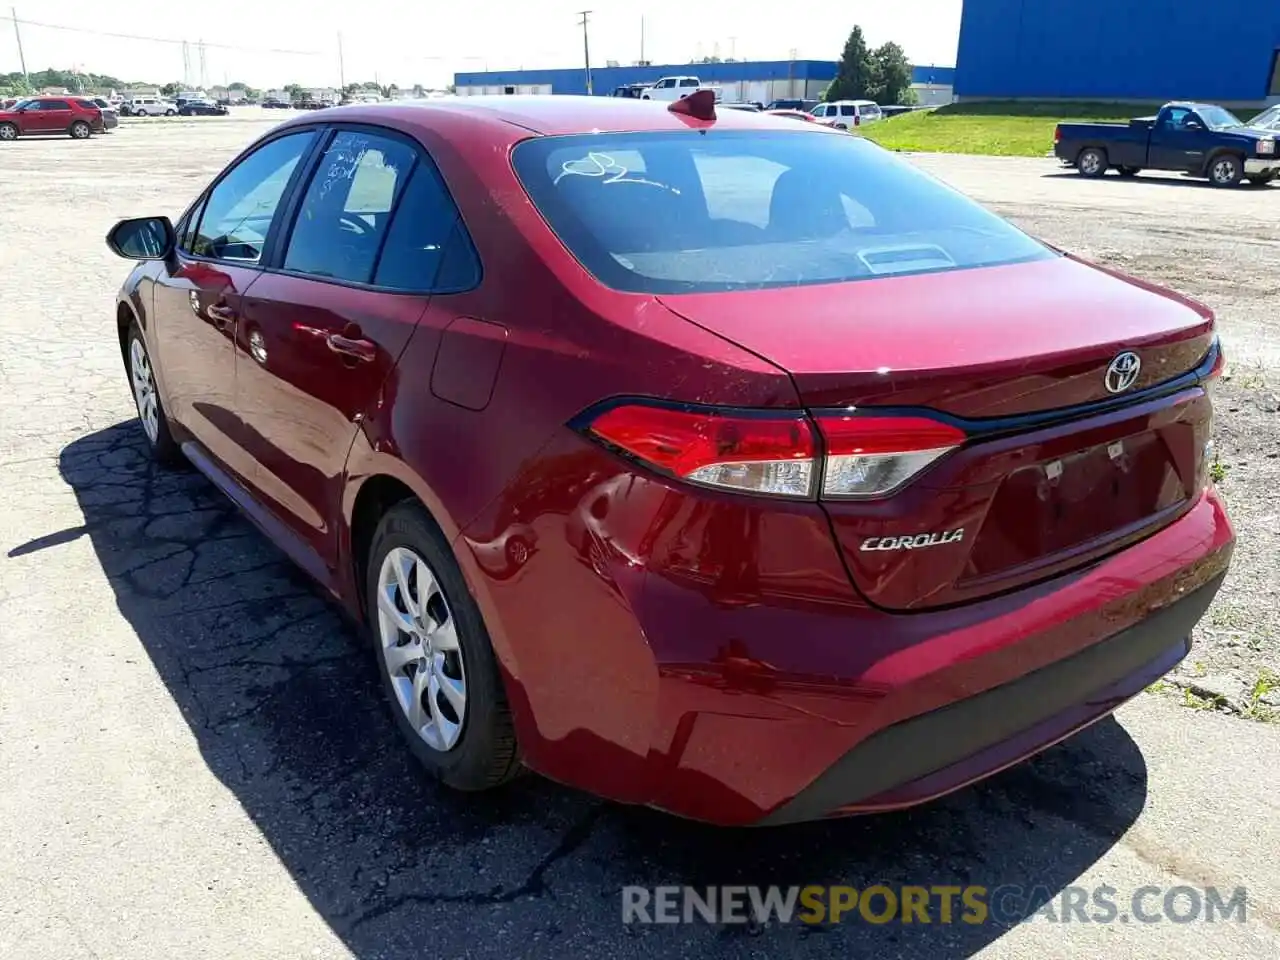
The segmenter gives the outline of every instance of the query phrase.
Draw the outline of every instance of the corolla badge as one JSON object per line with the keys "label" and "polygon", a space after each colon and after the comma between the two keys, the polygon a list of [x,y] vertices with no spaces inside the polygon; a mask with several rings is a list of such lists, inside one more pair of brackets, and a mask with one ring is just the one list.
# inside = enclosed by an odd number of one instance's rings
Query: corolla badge
{"label": "corolla badge", "polygon": [[864,540],[860,547],[860,551],[887,551],[920,549],[959,542],[963,539],[965,529],[959,528],[951,531],[902,536],[874,537]]}
{"label": "corolla badge", "polygon": [[1116,356],[1111,362],[1107,369],[1104,380],[1106,389],[1113,394],[1118,394],[1130,388],[1137,381],[1141,368],[1141,361],[1137,354],[1131,351],[1125,351]]}

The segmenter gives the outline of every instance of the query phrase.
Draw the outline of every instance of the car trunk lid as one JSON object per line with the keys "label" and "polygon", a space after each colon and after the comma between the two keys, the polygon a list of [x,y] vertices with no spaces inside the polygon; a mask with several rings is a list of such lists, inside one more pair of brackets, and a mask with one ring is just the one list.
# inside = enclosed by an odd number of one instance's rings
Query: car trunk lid
{"label": "car trunk lid", "polygon": [[[869,600],[888,609],[905,610],[966,602],[1074,568],[1154,532],[1185,510],[1203,484],[1211,408],[1196,371],[1214,347],[1212,316],[1197,305],[1066,257],[1032,263],[815,286],[724,294],[661,297],[668,308],[773,362],[792,374],[802,401],[821,425],[868,415],[934,418],[963,431],[962,442],[899,488],[872,499],[823,499],[852,581]],[[1141,363],[1136,371],[1117,359],[1129,352]]]}

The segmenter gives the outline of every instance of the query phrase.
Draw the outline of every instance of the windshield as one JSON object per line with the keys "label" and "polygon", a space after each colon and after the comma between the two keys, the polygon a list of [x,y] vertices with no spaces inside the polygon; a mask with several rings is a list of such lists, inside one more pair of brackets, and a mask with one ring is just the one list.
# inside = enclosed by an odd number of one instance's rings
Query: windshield
{"label": "windshield", "polygon": [[1221,107],[1215,106],[1204,106],[1197,109],[1199,115],[1212,130],[1243,126],[1242,122],[1229,111]]}
{"label": "windshield", "polygon": [[1249,123],[1250,127],[1267,128],[1276,127],[1280,122],[1280,104],[1269,109],[1254,117]]}
{"label": "windshield", "polygon": [[537,138],[521,142],[512,153],[515,169],[529,195],[563,243],[598,280],[618,290],[654,294],[721,291],[849,281],[880,276],[989,266],[1053,257],[1051,251],[970,200],[879,147],[859,138],[788,129],[775,132],[746,131],[602,134]]}

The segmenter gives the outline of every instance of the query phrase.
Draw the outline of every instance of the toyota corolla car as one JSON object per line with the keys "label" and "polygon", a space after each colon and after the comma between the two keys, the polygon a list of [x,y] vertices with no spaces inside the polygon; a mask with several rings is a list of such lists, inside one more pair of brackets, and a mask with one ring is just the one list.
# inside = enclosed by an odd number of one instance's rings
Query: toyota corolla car
{"label": "toyota corolla car", "polygon": [[1177,664],[1227,570],[1234,535],[1209,474],[1213,383],[1224,363],[1208,308],[1043,245],[877,145],[813,124],[717,108],[701,93],[665,109],[617,98],[497,97],[342,107],[286,121],[245,150],[178,216],[121,221],[107,238],[114,251],[138,261],[118,298],[115,324],[146,442],[158,461],[190,460],[288,555],[366,625],[397,727],[415,756],[444,783],[465,791],[497,786],[524,767],[606,797],[722,824],[771,824],[912,805],[955,789],[1031,755],[1101,718]]}

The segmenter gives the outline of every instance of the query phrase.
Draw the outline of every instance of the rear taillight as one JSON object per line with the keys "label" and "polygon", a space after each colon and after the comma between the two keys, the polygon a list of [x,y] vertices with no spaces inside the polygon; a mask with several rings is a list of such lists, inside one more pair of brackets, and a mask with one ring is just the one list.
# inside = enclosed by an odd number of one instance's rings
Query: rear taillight
{"label": "rear taillight", "polygon": [[1059,143],[1062,137],[1061,130],[1060,126],[1055,126],[1054,137],[1054,142]]}
{"label": "rear taillight", "polygon": [[966,435],[960,428],[927,417],[863,415],[852,412],[846,414],[823,414],[816,419],[827,448],[821,495],[826,498],[863,498],[883,496],[895,491],[935,461],[964,442]]}
{"label": "rear taillight", "polygon": [[708,409],[678,408],[637,403],[610,408],[589,422],[588,430],[593,436],[659,471],[692,482],[750,493],[804,498],[812,495],[815,454],[814,436],[808,419],[802,413],[760,414]]}
{"label": "rear taillight", "polygon": [[819,490],[826,499],[873,498],[894,492],[942,456],[959,446],[967,438],[961,429],[927,417],[868,415],[854,411],[819,414],[814,421],[801,412],[748,411],[684,406],[638,401],[610,407],[585,421],[585,432],[601,443],[664,474],[702,485],[752,494],[812,499]]}

